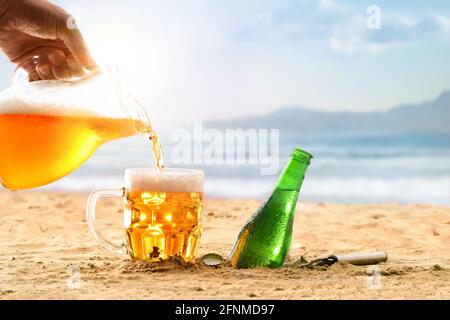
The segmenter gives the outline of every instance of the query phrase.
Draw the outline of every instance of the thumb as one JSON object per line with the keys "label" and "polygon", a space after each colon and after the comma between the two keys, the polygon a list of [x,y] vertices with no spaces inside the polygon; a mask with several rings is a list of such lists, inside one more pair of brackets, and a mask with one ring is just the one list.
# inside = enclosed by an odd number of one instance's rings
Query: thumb
{"label": "thumb", "polygon": [[72,16],[68,16],[68,18],[64,22],[60,24],[62,29],[59,33],[59,37],[64,43],[71,52],[79,64],[85,69],[92,71],[96,70],[98,67],[96,63],[90,53],[87,45],[80,31],[75,24]]}

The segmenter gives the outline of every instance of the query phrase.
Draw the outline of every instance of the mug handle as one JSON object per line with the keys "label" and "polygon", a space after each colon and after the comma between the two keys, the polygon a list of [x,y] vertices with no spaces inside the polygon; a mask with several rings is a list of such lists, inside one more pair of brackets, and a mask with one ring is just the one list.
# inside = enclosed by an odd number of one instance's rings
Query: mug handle
{"label": "mug handle", "polygon": [[86,212],[86,217],[89,229],[96,239],[98,241],[106,248],[113,252],[122,254],[127,253],[127,249],[125,244],[123,243],[119,245],[113,243],[105,238],[97,229],[95,225],[95,217],[96,205],[99,198],[108,197],[124,197],[124,189],[122,188],[120,189],[102,189],[96,190],[91,193],[87,201]]}

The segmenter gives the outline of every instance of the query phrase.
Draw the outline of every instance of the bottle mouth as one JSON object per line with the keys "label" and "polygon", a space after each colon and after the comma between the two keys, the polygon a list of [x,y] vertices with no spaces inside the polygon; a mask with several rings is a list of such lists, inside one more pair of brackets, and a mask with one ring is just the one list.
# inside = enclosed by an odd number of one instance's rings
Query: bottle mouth
{"label": "bottle mouth", "polygon": [[296,149],[295,147],[290,156],[296,160],[303,162],[309,165],[310,161],[313,157],[314,156],[310,153],[306,151],[296,147]]}

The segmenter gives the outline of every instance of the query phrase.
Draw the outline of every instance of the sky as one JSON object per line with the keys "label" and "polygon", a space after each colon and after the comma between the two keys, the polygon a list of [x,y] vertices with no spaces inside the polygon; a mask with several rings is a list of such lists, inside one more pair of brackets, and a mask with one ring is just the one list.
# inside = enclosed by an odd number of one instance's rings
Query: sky
{"label": "sky", "polygon": [[[450,1],[415,1],[273,0],[171,0],[121,1],[103,0],[75,1],[53,1],[76,16],[81,29],[96,59],[101,63],[114,62],[119,66],[124,80],[146,108],[155,127],[175,126],[190,120],[225,119],[267,113],[283,105],[302,105],[318,110],[351,110],[355,111],[384,110],[398,104],[419,102],[435,98],[442,91],[450,88]],[[0,61],[0,88],[8,88],[14,67],[2,57]],[[378,7],[380,15],[380,29],[367,28],[368,19],[374,19],[373,5]]]}

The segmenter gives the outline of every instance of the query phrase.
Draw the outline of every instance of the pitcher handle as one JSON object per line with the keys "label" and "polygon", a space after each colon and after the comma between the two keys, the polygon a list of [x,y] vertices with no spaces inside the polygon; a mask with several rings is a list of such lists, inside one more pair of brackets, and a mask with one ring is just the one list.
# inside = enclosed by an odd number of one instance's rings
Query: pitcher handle
{"label": "pitcher handle", "polygon": [[87,201],[86,212],[86,217],[89,229],[96,239],[98,241],[106,248],[113,252],[122,254],[127,253],[127,249],[125,244],[123,243],[119,245],[111,242],[104,237],[99,231],[96,227],[95,222],[96,218],[95,217],[96,205],[99,198],[106,197],[124,197],[124,189],[122,188],[120,189],[102,189],[96,190],[91,193]]}

